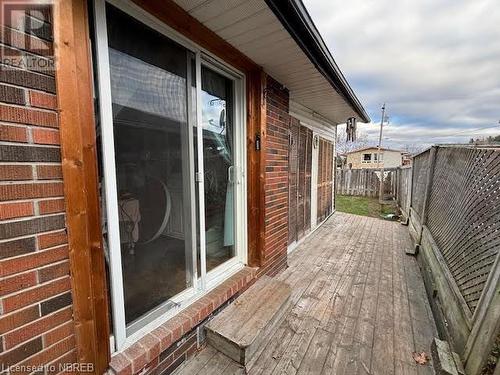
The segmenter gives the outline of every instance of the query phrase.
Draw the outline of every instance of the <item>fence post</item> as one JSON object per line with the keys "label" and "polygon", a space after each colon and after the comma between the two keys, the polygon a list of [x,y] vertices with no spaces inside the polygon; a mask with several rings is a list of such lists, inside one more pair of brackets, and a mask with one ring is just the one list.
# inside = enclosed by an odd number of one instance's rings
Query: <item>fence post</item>
{"label": "fence post", "polygon": [[409,173],[407,173],[411,176],[407,179],[408,186],[407,187],[407,199],[406,206],[407,218],[408,224],[410,218],[411,212],[410,208],[413,195],[413,183],[414,167],[415,166],[411,165],[411,169]]}
{"label": "fence post", "polygon": [[[464,353],[464,358],[466,373],[472,375],[480,374],[485,363],[491,351],[492,347],[500,328],[500,251],[496,257],[494,265],[491,271],[473,317],[473,326],[466,345]],[[500,372],[500,360],[496,367],[495,374]]]}
{"label": "fence post", "polygon": [[414,167],[415,162],[415,158],[414,157],[412,161],[411,172],[411,179],[410,177],[411,184],[411,188],[410,205],[409,205],[411,209],[413,206],[413,182],[415,178],[415,165]]}
{"label": "fence post", "polygon": [[417,246],[421,244],[421,242],[423,229],[427,222],[428,208],[430,197],[432,191],[432,187],[435,167],[436,161],[436,157],[438,146],[432,146],[429,156],[428,173],[427,178],[424,198],[422,210],[421,215],[421,230],[418,236]]}
{"label": "fence post", "polygon": [[411,201],[413,197],[413,165],[409,168],[411,168],[410,173],[409,172],[410,177],[408,180],[408,185],[406,189],[408,190],[408,197],[406,205],[409,206],[405,209],[408,213],[408,219],[410,216],[410,211]]}
{"label": "fence post", "polygon": [[395,176],[395,185],[396,183],[395,192],[396,201],[398,205],[399,207],[400,205],[400,191],[401,175],[401,171],[402,171],[401,167],[397,167],[396,169]]}

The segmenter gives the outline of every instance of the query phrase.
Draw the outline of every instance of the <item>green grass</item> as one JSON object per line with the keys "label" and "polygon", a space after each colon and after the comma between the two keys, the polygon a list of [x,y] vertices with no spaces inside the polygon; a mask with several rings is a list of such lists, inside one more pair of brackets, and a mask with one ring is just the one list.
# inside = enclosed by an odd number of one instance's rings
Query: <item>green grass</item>
{"label": "green grass", "polygon": [[395,204],[383,204],[382,208],[377,198],[366,197],[358,196],[354,196],[336,195],[336,209],[339,211],[359,215],[380,218],[380,214],[384,214],[397,213],[397,209]]}

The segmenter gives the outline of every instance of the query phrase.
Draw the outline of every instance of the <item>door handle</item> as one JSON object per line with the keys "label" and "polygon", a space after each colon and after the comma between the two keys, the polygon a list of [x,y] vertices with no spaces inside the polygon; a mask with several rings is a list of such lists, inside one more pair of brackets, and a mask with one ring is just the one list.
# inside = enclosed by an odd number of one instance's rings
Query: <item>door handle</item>
{"label": "door handle", "polygon": [[230,166],[228,169],[228,183],[234,184],[235,183],[234,174],[234,166]]}

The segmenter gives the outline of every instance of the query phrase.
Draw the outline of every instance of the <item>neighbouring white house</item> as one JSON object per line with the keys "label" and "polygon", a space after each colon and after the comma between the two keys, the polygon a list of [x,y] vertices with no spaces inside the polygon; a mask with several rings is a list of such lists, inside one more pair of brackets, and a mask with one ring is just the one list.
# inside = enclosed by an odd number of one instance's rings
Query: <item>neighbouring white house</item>
{"label": "neighbouring white house", "polygon": [[403,158],[405,151],[383,148],[379,151],[377,147],[365,147],[365,148],[354,150],[345,154],[345,161],[344,168],[349,169],[372,169],[384,167],[385,168],[395,168],[403,165]]}

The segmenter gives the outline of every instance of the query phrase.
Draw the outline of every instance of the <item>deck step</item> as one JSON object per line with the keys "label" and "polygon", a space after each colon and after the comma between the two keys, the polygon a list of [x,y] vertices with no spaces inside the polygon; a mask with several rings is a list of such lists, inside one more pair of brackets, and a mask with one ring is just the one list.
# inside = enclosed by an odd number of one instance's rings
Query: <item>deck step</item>
{"label": "deck step", "polygon": [[227,356],[243,365],[247,365],[262,343],[288,310],[290,306],[291,287],[285,283],[266,276],[263,276],[252,286],[206,325],[207,340],[209,344]]}

